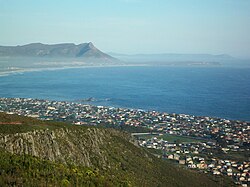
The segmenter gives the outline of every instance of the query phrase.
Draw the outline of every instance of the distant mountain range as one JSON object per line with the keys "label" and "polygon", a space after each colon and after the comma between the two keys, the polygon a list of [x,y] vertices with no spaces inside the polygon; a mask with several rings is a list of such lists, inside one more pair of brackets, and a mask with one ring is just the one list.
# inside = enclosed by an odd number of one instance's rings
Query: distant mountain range
{"label": "distant mountain range", "polygon": [[245,66],[249,67],[250,63],[249,60],[244,60],[236,58],[226,54],[215,55],[209,54],[183,54],[173,53],[151,54],[139,54],[131,55],[115,53],[110,53],[106,54],[97,48],[90,42],[77,45],[73,43],[50,44],[34,43],[25,45],[11,46],[0,46],[0,71],[13,71],[30,68],[32,69],[37,68],[59,68],[66,67],[89,66],[102,65],[100,66],[111,65],[159,65],[182,66],[229,66]]}
{"label": "distant mountain range", "polygon": [[42,57],[51,58],[74,58],[78,59],[87,58],[101,59],[110,60],[115,60],[119,59],[128,62],[179,62],[186,61],[184,62],[193,61],[205,61],[214,62],[227,60],[231,60],[236,59],[229,55],[223,54],[219,55],[203,54],[177,54],[173,53],[153,54],[139,54],[131,55],[115,53],[111,53],[107,54],[101,51],[93,45],[90,41],[89,43],[83,43],[77,45],[73,43],[51,44],[33,43],[25,45],[17,46],[0,46],[0,57],[35,57],[44,58]]}
{"label": "distant mountain range", "polygon": [[172,53],[152,54],[137,54],[131,55],[115,53],[109,53],[109,55],[111,55],[116,58],[120,59],[127,62],[134,62],[153,63],[178,63],[182,64],[182,62],[189,63],[189,62],[194,63],[192,62],[217,64],[221,62],[226,62],[236,60],[236,58],[226,54],[215,55],[209,54],[184,54]]}
{"label": "distant mountain range", "polygon": [[104,53],[98,49],[90,42],[88,43],[84,43],[77,45],[73,43],[53,44],[52,45],[39,43],[33,43],[25,45],[19,46],[0,46],[0,57],[46,57],[50,58],[50,57],[71,58],[93,58],[110,60],[114,60],[114,58],[109,55]]}

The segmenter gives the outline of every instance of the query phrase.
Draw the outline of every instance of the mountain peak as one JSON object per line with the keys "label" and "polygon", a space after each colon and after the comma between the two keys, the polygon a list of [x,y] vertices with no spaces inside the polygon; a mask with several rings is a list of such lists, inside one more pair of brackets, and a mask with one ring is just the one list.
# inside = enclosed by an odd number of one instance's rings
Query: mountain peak
{"label": "mountain peak", "polygon": [[89,42],[88,45],[90,48],[95,48],[95,47],[92,42]]}

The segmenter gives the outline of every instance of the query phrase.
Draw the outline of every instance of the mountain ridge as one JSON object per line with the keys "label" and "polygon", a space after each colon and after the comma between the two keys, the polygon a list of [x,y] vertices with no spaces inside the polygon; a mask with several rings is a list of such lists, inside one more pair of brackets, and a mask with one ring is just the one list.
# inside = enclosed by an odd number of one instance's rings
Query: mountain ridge
{"label": "mountain ridge", "polygon": [[217,55],[211,54],[203,54],[175,53],[165,53],[145,54],[126,54],[109,52],[108,54],[116,58],[118,58],[125,61],[131,62],[135,61],[136,62],[153,62],[151,61],[158,62],[204,62],[202,61],[209,62],[221,62],[234,61],[238,59],[234,57],[227,54],[215,54]]}
{"label": "mountain ridge", "polygon": [[114,60],[115,58],[103,52],[97,48],[96,48],[92,42],[87,42],[89,43],[83,43],[79,44],[69,43],[49,44],[37,43],[32,43],[23,45],[11,46],[0,46],[0,56],[3,57],[9,56],[12,57],[55,57],[76,58],[90,58],[105,59]]}

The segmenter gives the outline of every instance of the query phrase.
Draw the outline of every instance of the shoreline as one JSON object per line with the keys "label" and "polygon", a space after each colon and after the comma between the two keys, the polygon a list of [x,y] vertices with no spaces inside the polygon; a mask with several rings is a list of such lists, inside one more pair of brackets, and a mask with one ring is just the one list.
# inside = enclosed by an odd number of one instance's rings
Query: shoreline
{"label": "shoreline", "polygon": [[68,69],[85,68],[101,68],[118,67],[143,67],[152,66],[154,65],[146,64],[114,64],[110,65],[91,65],[75,66],[71,66],[55,67],[37,68],[22,68],[14,70],[8,71],[0,71],[0,77],[12,75],[18,74],[22,74],[28,72],[33,72],[48,71],[52,71]]}
{"label": "shoreline", "polygon": [[[250,120],[236,119],[232,118],[215,116],[205,115],[197,115],[188,113],[170,112],[160,110],[156,110],[150,109],[140,108],[126,107],[115,105],[99,105],[94,102],[93,103],[89,102],[80,102],[69,100],[58,100],[52,99],[34,98],[28,98],[10,97],[0,97],[0,100],[4,99],[17,100],[34,100],[42,102],[62,102],[66,103],[73,104],[87,105],[93,107],[110,108],[117,109],[134,111],[153,112],[160,113],[164,113],[172,115],[172,114],[179,115],[189,116],[193,117],[204,118],[219,119],[226,120],[243,122],[250,123]],[[4,112],[6,111],[1,111],[0,109],[0,112]]]}
{"label": "shoreline", "polygon": [[[163,64],[143,63],[139,63],[131,64],[133,63],[129,63],[125,64],[109,64],[85,65],[81,65],[69,66],[65,65],[61,67],[57,66],[53,67],[31,67],[33,68],[14,67],[14,69],[4,70],[2,72],[0,67],[0,77],[18,74],[22,74],[28,72],[33,72],[48,71],[52,71],[68,69],[85,68],[100,68],[119,67],[163,67],[161,66],[168,67],[178,67],[176,68],[183,67],[202,68],[219,68],[226,67],[233,68],[230,66],[215,66],[195,65],[191,65],[189,64],[185,65],[179,64],[181,65],[175,64]],[[245,68],[243,67],[232,67],[235,68]]]}

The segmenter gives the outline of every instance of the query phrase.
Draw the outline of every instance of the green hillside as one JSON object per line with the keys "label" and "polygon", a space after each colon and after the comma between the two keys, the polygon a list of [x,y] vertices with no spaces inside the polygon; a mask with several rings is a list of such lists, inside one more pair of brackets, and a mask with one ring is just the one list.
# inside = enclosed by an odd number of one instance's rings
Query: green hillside
{"label": "green hillside", "polygon": [[137,146],[129,134],[112,129],[84,127],[61,123],[53,122],[47,122],[25,117],[0,113],[0,186],[167,186],[230,186],[233,184],[226,179],[218,178],[213,178],[207,175],[192,171],[187,170],[157,158],[147,151]]}

